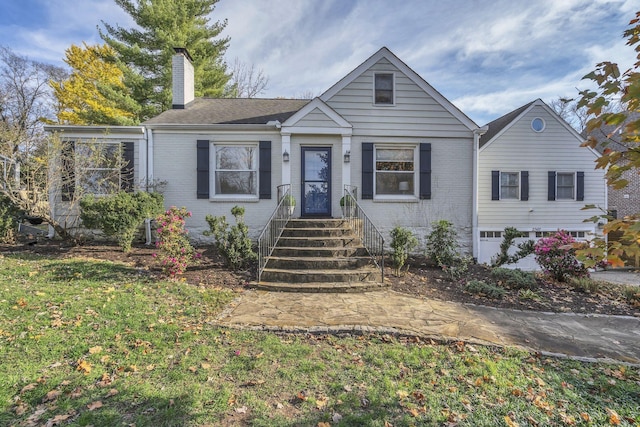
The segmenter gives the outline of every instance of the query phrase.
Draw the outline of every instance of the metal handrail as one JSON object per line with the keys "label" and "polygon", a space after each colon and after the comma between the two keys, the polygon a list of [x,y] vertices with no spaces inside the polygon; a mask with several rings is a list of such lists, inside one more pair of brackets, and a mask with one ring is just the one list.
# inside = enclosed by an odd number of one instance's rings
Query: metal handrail
{"label": "metal handrail", "polygon": [[344,185],[344,195],[341,201],[341,206],[343,213],[343,217],[362,242],[377,267],[380,268],[382,281],[384,281],[384,239],[382,235],[357,202],[357,187],[349,185]]}
{"label": "metal handrail", "polygon": [[292,206],[290,200],[294,200],[292,196],[289,183],[277,187],[278,200],[278,204],[258,238],[258,267],[257,280],[260,281],[262,273],[266,265],[267,259],[272,253],[285,227],[292,215],[293,208],[295,207],[295,202]]}

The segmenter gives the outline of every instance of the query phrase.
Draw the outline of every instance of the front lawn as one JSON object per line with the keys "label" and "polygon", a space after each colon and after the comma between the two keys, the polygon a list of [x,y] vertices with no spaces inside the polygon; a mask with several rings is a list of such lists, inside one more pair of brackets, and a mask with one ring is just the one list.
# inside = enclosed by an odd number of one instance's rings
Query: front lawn
{"label": "front lawn", "polygon": [[368,336],[287,335],[231,330],[215,326],[215,317],[237,295],[227,289],[178,282],[159,281],[124,264],[82,258],[54,259],[28,254],[0,254],[0,425],[169,426],[197,425],[314,426],[358,426],[463,425],[474,426],[623,425],[640,426],[640,372],[637,368],[544,358],[511,349],[427,342],[412,337]]}

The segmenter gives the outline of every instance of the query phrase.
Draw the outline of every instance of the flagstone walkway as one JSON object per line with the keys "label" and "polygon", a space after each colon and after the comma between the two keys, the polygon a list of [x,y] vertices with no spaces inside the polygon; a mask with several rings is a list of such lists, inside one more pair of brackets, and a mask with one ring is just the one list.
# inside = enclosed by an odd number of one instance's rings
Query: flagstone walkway
{"label": "flagstone walkway", "polygon": [[388,290],[360,293],[305,293],[269,292],[252,290],[244,293],[227,307],[217,320],[218,325],[246,329],[323,333],[353,332],[358,333],[374,332],[407,334],[440,340],[462,340],[475,343],[522,347],[528,350],[588,360],[612,360],[640,365],[640,318],[624,316],[582,315],[567,313],[545,313],[500,309],[415,298]]}

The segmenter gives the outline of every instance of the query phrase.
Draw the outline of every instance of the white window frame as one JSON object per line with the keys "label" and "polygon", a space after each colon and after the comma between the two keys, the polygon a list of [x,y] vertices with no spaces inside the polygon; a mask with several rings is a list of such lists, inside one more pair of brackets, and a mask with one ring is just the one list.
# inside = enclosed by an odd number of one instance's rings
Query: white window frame
{"label": "white window frame", "polygon": [[[519,171],[500,171],[499,194],[500,200],[520,200],[521,196],[521,175]],[[517,191],[517,197],[508,197],[508,198],[503,196],[503,191],[502,178],[503,174],[516,174],[517,178],[517,185],[516,183]]]}
{"label": "white window frame", "polygon": [[[259,144],[254,142],[212,142],[210,153],[210,199],[215,200],[258,200],[259,196]],[[217,187],[216,185],[217,173],[226,171],[252,172],[255,173],[255,192],[251,194],[230,194],[222,193],[218,194],[216,191]],[[255,169],[217,169],[217,149],[222,147],[241,148],[250,148],[254,149],[252,162]]]}
{"label": "white window frame", "polygon": [[[384,72],[374,72],[373,77],[373,91],[372,100],[374,106],[382,107],[386,107],[395,106],[396,102],[396,92],[395,85],[396,77],[394,72]],[[376,100],[376,77],[379,75],[391,75],[392,93],[392,98],[391,103],[378,103]]]}
{"label": "white window frame", "polygon": [[[380,144],[374,144],[374,150],[373,159],[374,163],[373,168],[373,183],[374,199],[381,200],[418,200],[419,182],[419,145],[402,145]],[[377,150],[392,150],[394,149],[401,150],[413,150],[413,193],[409,194],[378,194],[377,185],[377,176],[378,172],[377,167]]]}
{"label": "white window frame", "polygon": [[[577,185],[576,179],[577,175],[576,172],[556,172],[556,183],[555,181],[556,189],[556,200],[572,201],[576,201]],[[572,175],[572,198],[564,197],[560,197],[559,192],[559,175]]]}
{"label": "white window frame", "polygon": [[[114,176],[118,177],[117,187],[113,188],[115,192],[122,188],[122,176],[123,150],[122,141],[117,140],[101,140],[97,141],[75,140],[74,153],[75,185],[78,188],[82,188],[83,194],[91,194],[95,196],[105,196],[110,193],[95,193],[84,185],[84,178],[88,176],[87,171],[113,171]],[[113,145],[117,146],[117,152],[119,157],[116,161],[116,167],[84,167],[80,159],[86,159],[86,156],[82,156],[78,146],[84,145],[90,147],[95,147],[101,145]]]}

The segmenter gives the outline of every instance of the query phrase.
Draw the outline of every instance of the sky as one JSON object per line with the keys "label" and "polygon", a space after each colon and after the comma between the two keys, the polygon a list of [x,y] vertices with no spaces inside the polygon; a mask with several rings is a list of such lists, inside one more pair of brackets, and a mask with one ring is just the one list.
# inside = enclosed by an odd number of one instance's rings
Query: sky
{"label": "sky", "polygon": [[[548,102],[559,97],[576,97],[579,90],[590,86],[581,78],[602,61],[617,62],[623,70],[630,68],[636,60],[632,47],[626,46],[622,34],[640,7],[640,0],[258,0],[220,0],[211,17],[213,21],[228,20],[222,35],[230,37],[230,44],[224,59],[231,64],[236,58],[261,70],[270,80],[261,97],[298,97],[310,94],[318,96],[381,48],[385,46],[474,121],[482,125],[537,98]],[[0,17],[0,44],[31,59],[63,66],[64,51],[72,44],[101,43],[98,28],[103,28],[103,22],[128,28],[134,27],[133,20],[112,0],[4,0]]]}

